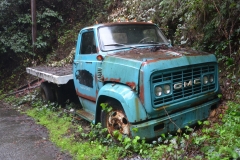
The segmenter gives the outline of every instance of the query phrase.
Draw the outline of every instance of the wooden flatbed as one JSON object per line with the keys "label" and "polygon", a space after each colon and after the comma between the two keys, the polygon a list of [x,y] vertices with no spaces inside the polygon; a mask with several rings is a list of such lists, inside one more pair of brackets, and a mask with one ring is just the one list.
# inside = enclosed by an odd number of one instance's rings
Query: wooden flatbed
{"label": "wooden flatbed", "polygon": [[66,84],[68,81],[73,79],[72,69],[72,65],[70,64],[67,65],[63,67],[53,67],[42,65],[44,66],[28,67],[26,69],[27,73],[28,73],[32,75],[36,76],[45,80],[56,84]]}

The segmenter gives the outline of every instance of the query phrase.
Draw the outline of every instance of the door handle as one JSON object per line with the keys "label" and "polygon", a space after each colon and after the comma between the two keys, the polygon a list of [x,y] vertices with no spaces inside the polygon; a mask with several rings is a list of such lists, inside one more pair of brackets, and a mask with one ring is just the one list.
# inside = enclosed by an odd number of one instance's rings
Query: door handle
{"label": "door handle", "polygon": [[77,65],[80,63],[78,62],[74,62],[74,66],[77,67]]}

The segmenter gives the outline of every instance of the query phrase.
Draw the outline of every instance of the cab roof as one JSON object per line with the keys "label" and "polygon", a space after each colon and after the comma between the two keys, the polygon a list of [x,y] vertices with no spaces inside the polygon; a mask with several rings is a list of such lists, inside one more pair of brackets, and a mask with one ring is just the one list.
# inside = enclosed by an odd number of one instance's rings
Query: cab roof
{"label": "cab roof", "polygon": [[144,22],[114,22],[110,23],[106,23],[96,24],[92,26],[82,28],[85,29],[90,29],[97,28],[101,26],[105,26],[120,25],[133,25],[133,24],[137,25],[135,24],[140,25],[156,25],[154,23]]}

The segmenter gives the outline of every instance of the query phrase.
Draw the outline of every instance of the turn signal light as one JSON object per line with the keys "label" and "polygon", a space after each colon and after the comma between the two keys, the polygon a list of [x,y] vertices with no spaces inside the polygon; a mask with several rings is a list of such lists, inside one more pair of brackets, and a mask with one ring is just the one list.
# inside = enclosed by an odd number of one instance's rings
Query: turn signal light
{"label": "turn signal light", "polygon": [[104,59],[102,55],[98,55],[97,58],[98,61],[103,61],[103,59]]}

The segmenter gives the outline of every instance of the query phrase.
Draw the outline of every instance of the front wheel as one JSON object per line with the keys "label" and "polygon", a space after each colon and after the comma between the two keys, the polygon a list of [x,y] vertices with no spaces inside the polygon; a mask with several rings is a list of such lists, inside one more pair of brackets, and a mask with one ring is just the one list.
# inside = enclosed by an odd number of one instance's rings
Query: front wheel
{"label": "front wheel", "polygon": [[129,137],[131,136],[130,131],[130,123],[129,123],[124,111],[122,108],[121,104],[117,101],[112,101],[114,100],[106,102],[108,106],[108,107],[112,107],[112,110],[108,112],[105,110],[103,110],[101,114],[101,118],[102,126],[105,128],[107,128],[109,133],[114,137],[115,132],[117,131],[121,134]]}

